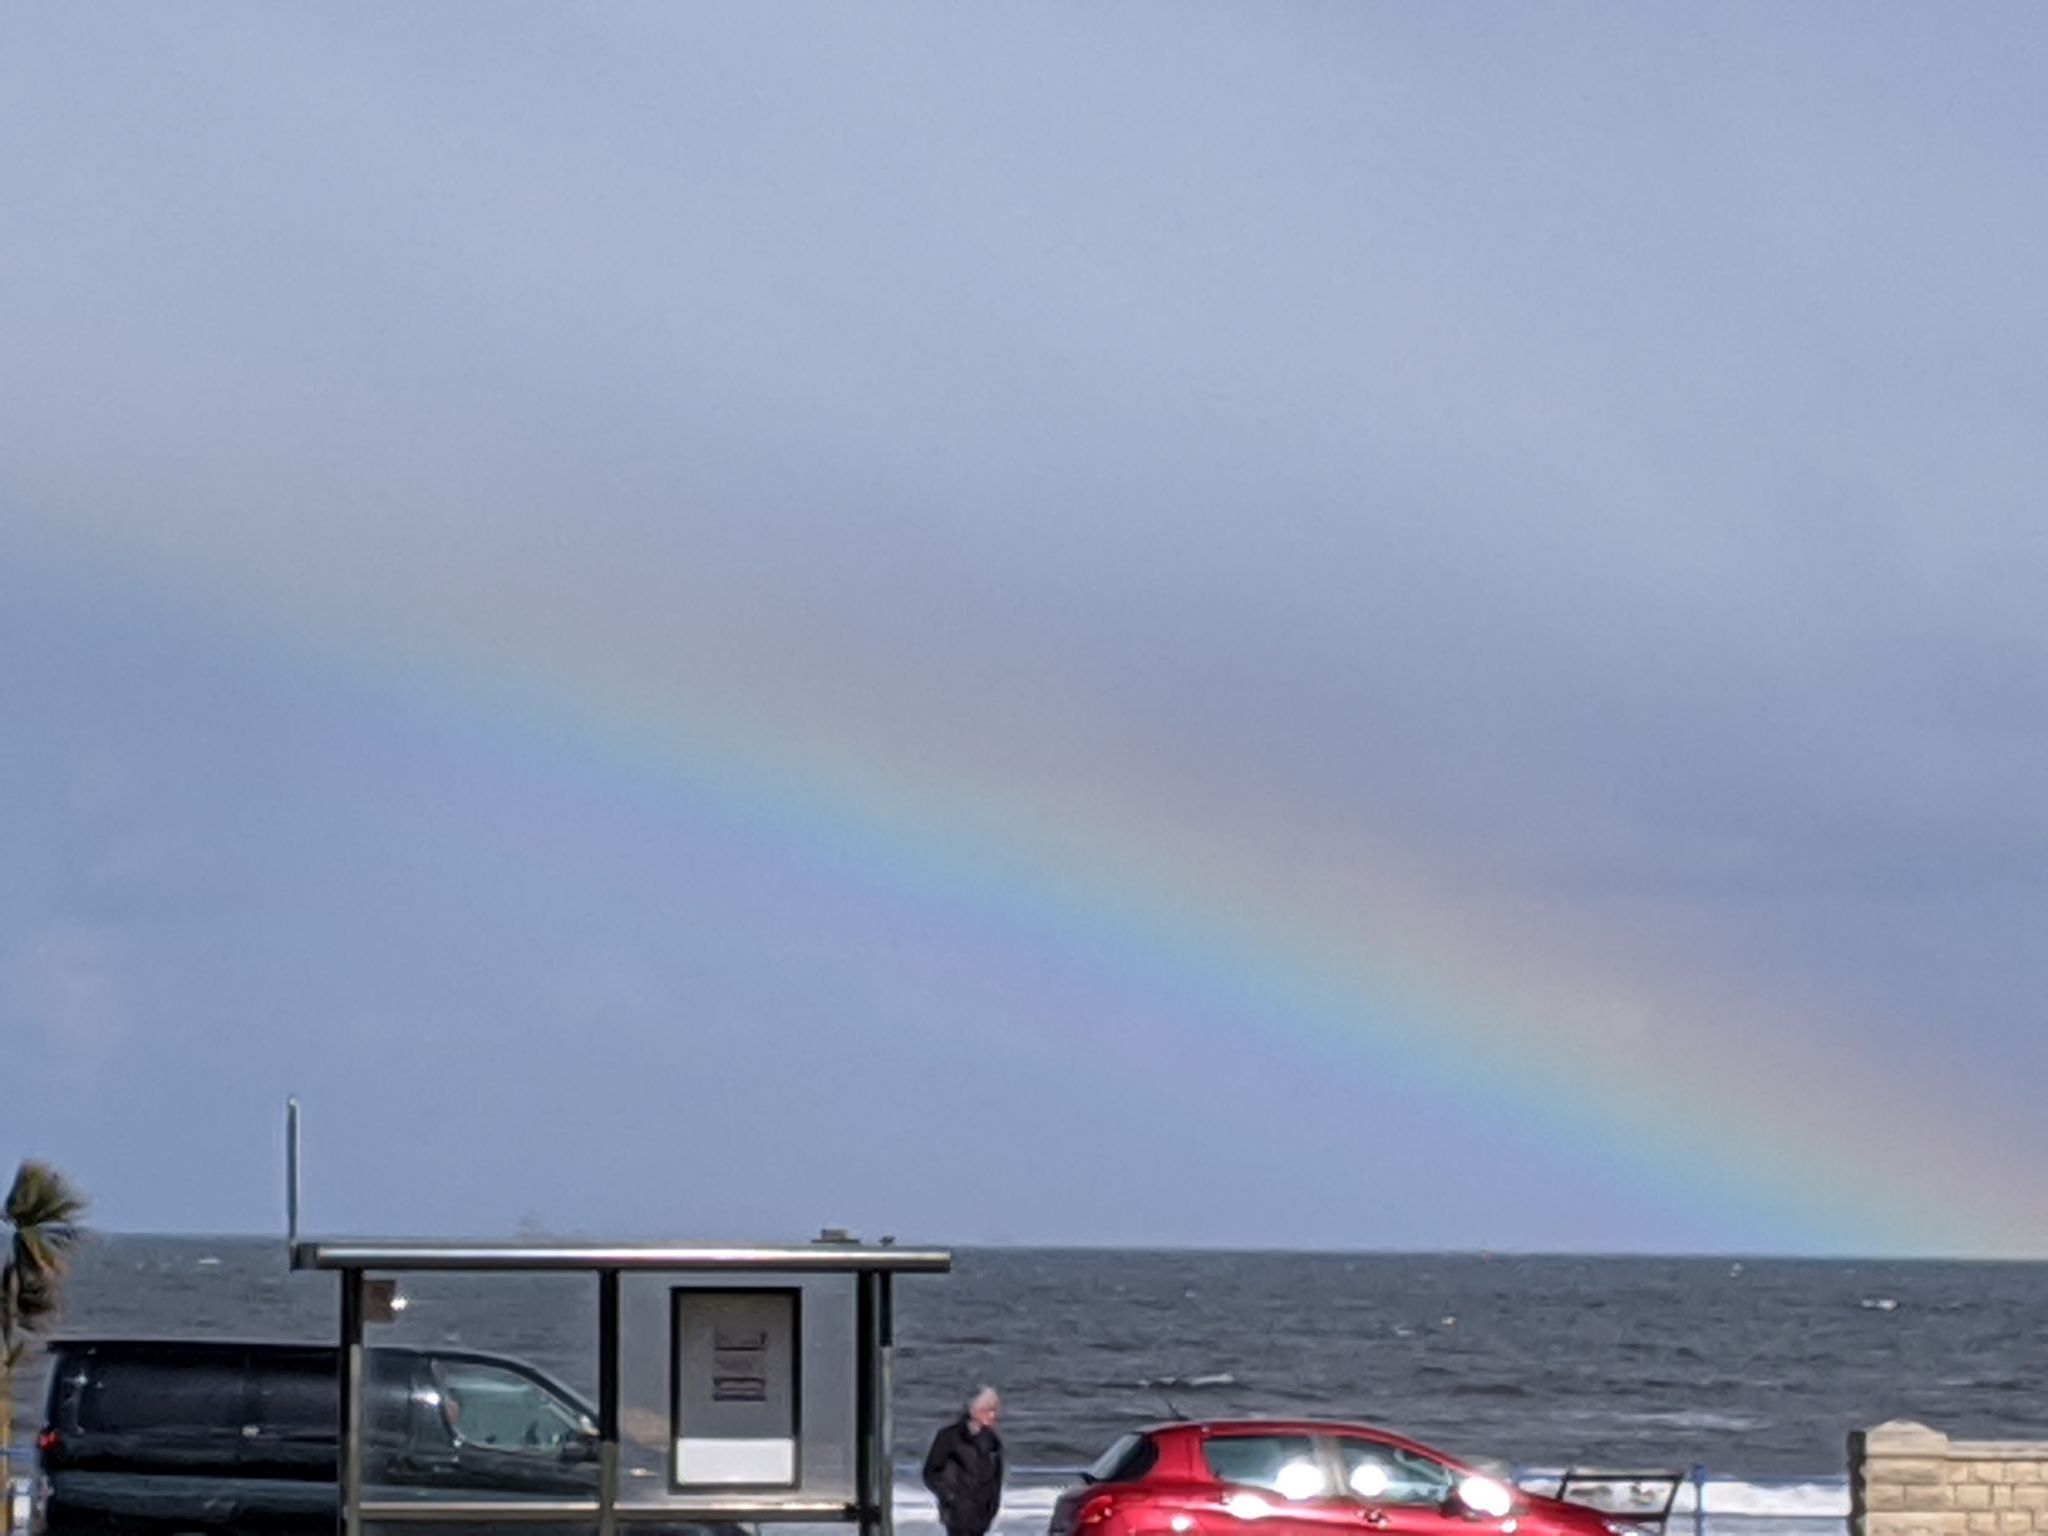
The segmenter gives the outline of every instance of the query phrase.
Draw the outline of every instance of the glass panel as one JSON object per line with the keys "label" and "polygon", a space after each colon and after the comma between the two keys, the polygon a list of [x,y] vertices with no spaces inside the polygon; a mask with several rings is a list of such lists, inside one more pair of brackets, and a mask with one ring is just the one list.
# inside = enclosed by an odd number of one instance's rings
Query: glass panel
{"label": "glass panel", "polygon": [[1132,1432],[1120,1438],[1087,1469],[1087,1480],[1094,1483],[1131,1481],[1143,1477],[1156,1463],[1158,1454],[1156,1446],[1149,1436]]}
{"label": "glass panel", "polygon": [[78,1406],[78,1428],[91,1432],[143,1435],[170,1426],[186,1434],[215,1433],[239,1439],[245,1408],[245,1357],[240,1350],[186,1351],[171,1349],[154,1356],[111,1350],[101,1351],[93,1361]]}
{"label": "glass panel", "polygon": [[429,1360],[428,1375],[436,1394],[441,1415],[452,1439],[460,1444],[531,1453],[564,1461],[595,1461],[598,1453],[598,1425],[591,1409],[574,1403],[566,1394],[514,1369],[465,1359],[435,1358]]}
{"label": "glass panel", "polygon": [[1329,1480],[1318,1458],[1312,1440],[1305,1436],[1225,1436],[1204,1441],[1203,1454],[1212,1474],[1220,1481],[1233,1486],[1277,1493],[1286,1499],[1300,1501],[1329,1495]]}
{"label": "glass panel", "polygon": [[365,1384],[357,1420],[361,1426],[363,1499],[371,1503],[439,1502],[564,1503],[596,1509],[600,1478],[597,1406],[597,1279],[596,1274],[428,1273],[395,1276],[401,1304],[386,1321],[364,1324]]}
{"label": "glass panel", "polygon": [[252,1352],[250,1374],[253,1409],[241,1461],[244,1476],[254,1478],[314,1478],[331,1483],[336,1477],[339,1406],[339,1386],[333,1347],[298,1349],[267,1348]]}
{"label": "glass panel", "polygon": [[1396,1446],[1353,1438],[1339,1440],[1340,1453],[1350,1492],[1373,1503],[1402,1506],[1439,1507],[1450,1497],[1454,1479],[1449,1469],[1432,1459]]}
{"label": "glass panel", "polygon": [[[856,1499],[856,1288],[852,1275],[736,1275],[642,1272],[620,1276],[620,1505],[666,1505],[680,1512],[742,1500],[793,1500],[844,1505]],[[705,1293],[763,1297],[759,1306],[725,1305]],[[776,1336],[794,1326],[795,1342]]]}

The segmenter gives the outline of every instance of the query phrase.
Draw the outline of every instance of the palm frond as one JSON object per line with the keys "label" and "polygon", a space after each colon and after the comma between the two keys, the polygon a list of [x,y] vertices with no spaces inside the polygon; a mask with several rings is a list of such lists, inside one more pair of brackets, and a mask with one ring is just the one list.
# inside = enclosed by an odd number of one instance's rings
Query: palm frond
{"label": "palm frond", "polygon": [[39,1231],[54,1233],[57,1246],[66,1246],[87,1208],[88,1201],[59,1170],[38,1160],[28,1159],[21,1162],[5,1201],[4,1216],[16,1232]]}
{"label": "palm frond", "polygon": [[0,1212],[12,1232],[0,1268],[0,1347],[18,1349],[20,1333],[41,1331],[55,1318],[69,1256],[83,1235],[80,1223],[88,1203],[63,1175],[47,1164],[31,1159],[21,1163]]}

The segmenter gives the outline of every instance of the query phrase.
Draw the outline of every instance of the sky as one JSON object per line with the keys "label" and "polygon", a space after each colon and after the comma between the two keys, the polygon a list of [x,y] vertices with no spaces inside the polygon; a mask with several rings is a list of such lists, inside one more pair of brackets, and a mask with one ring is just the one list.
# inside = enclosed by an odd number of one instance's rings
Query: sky
{"label": "sky", "polygon": [[54,1159],[113,1230],[281,1231],[283,1099],[306,1106],[306,1222],[322,1233],[794,1238],[829,1224],[916,1241],[1999,1256],[2048,1253],[2048,514],[2047,15],[2012,6],[547,6],[191,5],[0,10],[0,1155]]}

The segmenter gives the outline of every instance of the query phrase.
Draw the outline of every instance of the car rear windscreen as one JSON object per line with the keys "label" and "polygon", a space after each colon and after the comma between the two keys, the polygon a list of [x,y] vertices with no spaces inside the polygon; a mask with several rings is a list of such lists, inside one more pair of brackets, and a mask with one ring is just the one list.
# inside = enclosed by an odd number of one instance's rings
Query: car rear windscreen
{"label": "car rear windscreen", "polygon": [[1158,1458],[1157,1446],[1147,1434],[1130,1433],[1121,1437],[1087,1469],[1086,1480],[1092,1483],[1128,1482],[1141,1478],[1153,1468]]}

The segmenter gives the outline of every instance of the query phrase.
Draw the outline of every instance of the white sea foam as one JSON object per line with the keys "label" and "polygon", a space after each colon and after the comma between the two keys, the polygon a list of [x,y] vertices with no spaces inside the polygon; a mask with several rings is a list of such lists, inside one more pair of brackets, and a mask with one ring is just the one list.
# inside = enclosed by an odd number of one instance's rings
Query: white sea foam
{"label": "white sea foam", "polygon": [[[1710,1519],[1728,1517],[1749,1520],[1814,1520],[1847,1518],[1850,1500],[1846,1478],[1789,1479],[1752,1481],[1710,1477],[1704,1486],[1705,1510]],[[1623,1478],[1604,1484],[1593,1480],[1582,1489],[1581,1478],[1587,1475],[1575,1472],[1571,1491],[1575,1500],[1623,1510],[1635,1501],[1626,1496],[1639,1485]],[[1518,1484],[1536,1493],[1554,1494],[1559,1474],[1557,1469],[1519,1469],[1514,1475]],[[1694,1485],[1687,1479],[1675,1488],[1671,1511],[1674,1520],[1683,1513],[1689,1523],[1698,1499]],[[1661,1502],[1664,1490],[1662,1485],[1641,1484],[1642,1496]],[[1621,1496],[1607,1498],[1610,1491]]]}

